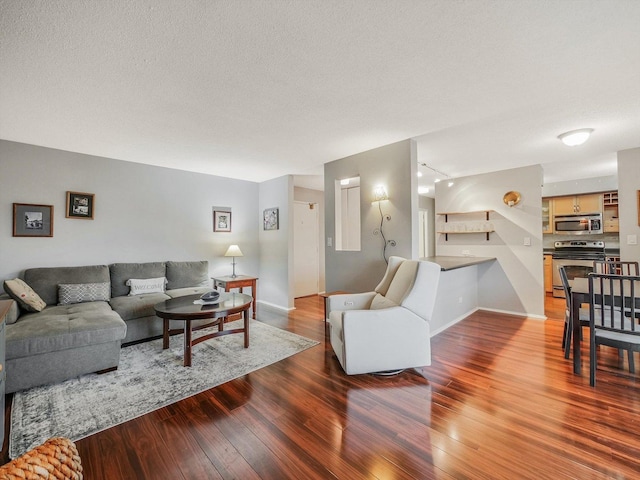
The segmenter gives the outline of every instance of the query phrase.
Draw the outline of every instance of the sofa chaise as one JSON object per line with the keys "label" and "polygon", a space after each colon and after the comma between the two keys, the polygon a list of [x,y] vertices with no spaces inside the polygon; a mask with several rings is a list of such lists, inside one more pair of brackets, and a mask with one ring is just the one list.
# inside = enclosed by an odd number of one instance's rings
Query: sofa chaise
{"label": "sofa chaise", "polygon": [[208,274],[208,262],[170,262],[128,263],[72,267],[34,268],[25,270],[23,281],[41,301],[41,311],[35,311],[11,291],[14,302],[7,318],[6,333],[6,392],[10,393],[35,386],[60,382],[83,374],[118,368],[121,345],[162,336],[162,320],[155,316],[154,305],[168,299],[191,294],[200,294],[211,290]]}

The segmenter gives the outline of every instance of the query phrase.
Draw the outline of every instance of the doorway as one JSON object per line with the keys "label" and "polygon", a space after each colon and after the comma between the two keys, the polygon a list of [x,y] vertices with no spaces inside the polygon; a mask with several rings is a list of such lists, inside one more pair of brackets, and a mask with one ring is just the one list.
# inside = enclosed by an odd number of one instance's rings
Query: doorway
{"label": "doorway", "polygon": [[430,256],[429,251],[429,233],[428,210],[420,209],[419,212],[419,258],[424,258]]}
{"label": "doorway", "polygon": [[319,225],[318,204],[294,201],[294,296],[296,298],[311,295],[319,294]]}

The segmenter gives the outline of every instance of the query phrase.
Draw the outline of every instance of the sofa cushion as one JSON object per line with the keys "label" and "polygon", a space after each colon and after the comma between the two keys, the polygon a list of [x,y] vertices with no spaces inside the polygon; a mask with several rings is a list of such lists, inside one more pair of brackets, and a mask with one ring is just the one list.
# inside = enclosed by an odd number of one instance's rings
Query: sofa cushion
{"label": "sofa cushion", "polygon": [[35,268],[25,270],[24,279],[27,284],[45,301],[47,305],[57,305],[58,301],[58,284],[87,283],[94,283],[109,282],[109,268],[105,265],[97,265],[93,266],[69,267]]}
{"label": "sofa cushion", "polygon": [[130,290],[126,283],[129,279],[145,279],[162,277],[166,277],[166,266],[164,262],[151,262],[147,263],[119,263],[111,264],[109,268],[111,279],[111,296],[116,297],[128,295]]}
{"label": "sofa cushion", "polygon": [[59,305],[63,305],[97,301],[108,301],[110,297],[110,282],[102,282],[100,283],[63,284],[59,284],[58,289],[58,297]]}
{"label": "sofa cushion", "polygon": [[176,262],[170,261],[166,263],[166,275],[168,282],[167,289],[171,290],[189,287],[208,287],[211,283],[208,272],[208,261],[196,261]]}
{"label": "sofa cushion", "polygon": [[194,295],[196,294],[201,295],[212,290],[210,287],[187,287],[183,288],[168,290],[164,293],[172,298],[182,297],[188,295]]}
{"label": "sofa cushion", "polygon": [[126,334],[126,325],[116,312],[114,312],[106,302],[91,302],[60,306],[52,306],[45,308],[42,312],[23,314],[15,324],[6,326],[6,353],[7,359],[19,358],[79,347],[123,340]]}
{"label": "sofa cushion", "polygon": [[398,268],[390,284],[385,297],[399,305],[400,305],[415,281],[418,267],[418,261],[405,260]]}
{"label": "sofa cushion", "polygon": [[384,309],[393,307],[398,306],[395,302],[377,293],[373,299],[371,304],[369,308],[371,310]]}
{"label": "sofa cushion", "polygon": [[132,319],[146,317],[155,315],[154,305],[172,298],[162,293],[151,293],[132,296],[121,296],[112,298],[110,301],[111,308],[126,321]]}
{"label": "sofa cushion", "polygon": [[11,280],[6,280],[3,286],[8,295],[18,303],[20,307],[29,312],[40,312],[45,308],[46,304],[42,299],[29,285],[19,278]]}
{"label": "sofa cushion", "polygon": [[164,293],[167,281],[165,277],[157,277],[159,278],[139,279],[133,279],[127,280],[126,285],[130,287],[129,296],[154,293]]}

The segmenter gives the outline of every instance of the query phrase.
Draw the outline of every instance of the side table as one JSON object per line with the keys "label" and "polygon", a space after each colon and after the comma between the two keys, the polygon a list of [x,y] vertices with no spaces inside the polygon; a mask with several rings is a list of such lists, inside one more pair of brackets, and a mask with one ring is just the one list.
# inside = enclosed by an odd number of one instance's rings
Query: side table
{"label": "side table", "polygon": [[251,294],[253,298],[252,307],[252,318],[256,320],[257,281],[259,277],[255,277],[243,275],[237,275],[236,277],[228,276],[212,277],[214,289],[221,289],[227,292],[234,288],[238,288],[241,294],[243,291],[243,287],[251,287]]}

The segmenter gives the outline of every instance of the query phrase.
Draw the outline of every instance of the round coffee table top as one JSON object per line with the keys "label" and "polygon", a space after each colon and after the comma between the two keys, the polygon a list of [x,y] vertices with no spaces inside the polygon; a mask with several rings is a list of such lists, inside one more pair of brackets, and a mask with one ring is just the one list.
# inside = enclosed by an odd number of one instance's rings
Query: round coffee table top
{"label": "round coffee table top", "polygon": [[222,292],[217,303],[209,305],[194,304],[194,301],[200,299],[200,295],[191,295],[170,299],[154,305],[155,312],[161,318],[181,320],[211,318],[226,316],[241,312],[248,309],[254,299],[251,296],[246,294],[231,292]]}

